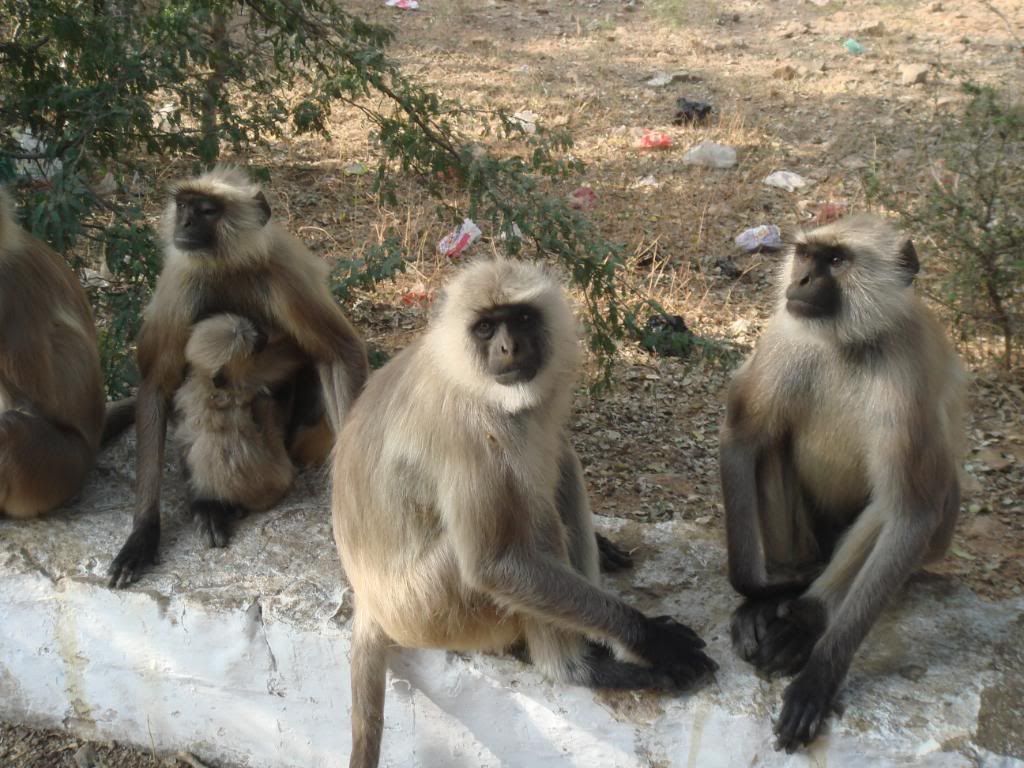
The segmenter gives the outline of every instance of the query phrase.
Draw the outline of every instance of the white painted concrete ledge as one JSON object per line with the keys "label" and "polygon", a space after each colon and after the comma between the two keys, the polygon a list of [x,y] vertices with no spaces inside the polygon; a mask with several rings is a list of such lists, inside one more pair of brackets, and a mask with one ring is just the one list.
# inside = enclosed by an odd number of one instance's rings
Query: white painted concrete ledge
{"label": "white painted concrete ledge", "polygon": [[[349,602],[331,538],[324,477],[306,476],[280,508],[243,521],[229,550],[205,550],[184,519],[182,489],[169,470],[164,495],[165,526],[161,565],[128,592],[108,591],[104,571],[130,527],[132,447],[127,438],[106,453],[81,499],[71,509],[30,524],[0,520],[0,720],[69,728],[84,736],[122,740],[162,751],[188,750],[210,764],[267,768],[335,768],[346,765],[349,747]],[[524,766],[739,768],[749,766],[1024,766],[1024,600],[988,604],[952,581],[923,575],[892,606],[860,652],[842,697],[847,712],[808,753],[790,756],[772,751],[771,723],[785,683],[764,683],[730,653],[727,618],[736,601],[725,580],[720,532],[680,523],[657,526],[628,525],[616,534],[637,549],[637,568],[607,583],[643,610],[675,614],[702,632],[721,667],[716,684],[688,698],[672,699],[650,694],[612,695],[554,686],[514,659],[420,651],[394,653],[389,681],[382,765],[406,767]],[[598,520],[602,530],[615,533],[619,520]]]}

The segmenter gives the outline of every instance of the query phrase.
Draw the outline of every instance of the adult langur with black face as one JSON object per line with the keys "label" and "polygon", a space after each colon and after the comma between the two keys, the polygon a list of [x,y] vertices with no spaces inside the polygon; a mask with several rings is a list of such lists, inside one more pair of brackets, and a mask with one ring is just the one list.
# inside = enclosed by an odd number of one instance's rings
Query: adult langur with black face
{"label": "adult langur with black face", "polygon": [[[137,437],[136,506],[132,532],[110,567],[110,586],[123,587],[133,582],[156,557],[160,531],[159,494],[169,408],[186,372],[185,350],[194,323],[213,315],[231,313],[248,319],[269,337],[283,336],[307,362],[291,380],[286,400],[291,403],[287,432],[290,452],[301,464],[325,460],[333,442],[332,429],[337,429],[365,381],[368,367],[364,345],[332,298],[327,283],[327,268],[303,244],[270,219],[271,210],[262,192],[238,169],[221,167],[174,187],[162,221],[165,265],[144,316],[137,347],[141,383],[137,397]],[[205,518],[198,522],[212,532],[208,540],[215,545],[226,540],[229,521],[219,514],[217,505],[205,505],[193,511]]]}
{"label": "adult langur with black face", "polygon": [[17,225],[9,196],[0,188],[0,514],[16,518],[34,518],[66,502],[80,490],[101,443],[131,424],[132,406],[128,400],[110,405],[105,419],[103,380],[92,313],[85,292],[74,273],[57,253]]}
{"label": "adult langur with black face", "polygon": [[919,266],[913,244],[880,218],[857,215],[798,236],[782,270],[780,304],[752,355],[734,377],[720,439],[720,465],[725,505],[730,581],[746,599],[732,619],[734,649],[765,674],[797,674],[784,693],[781,713],[776,723],[777,747],[791,751],[816,737],[858,648],[890,596],[924,562],[941,556],[949,545],[959,508],[958,464],[965,374],[941,327],[913,292],[912,283]]}
{"label": "adult langur with black face", "polygon": [[335,538],[355,599],[351,668],[353,745],[350,767],[377,766],[381,741],[387,649],[392,645],[467,650],[503,649],[524,640],[533,663],[555,681],[595,687],[680,691],[692,688],[716,669],[695,632],[667,617],[650,618],[599,587],[597,547],[580,464],[566,434],[579,351],[572,314],[557,282],[540,266],[514,261],[487,261],[470,265],[449,285],[425,335],[372,376],[339,437],[334,460],[332,505]]}

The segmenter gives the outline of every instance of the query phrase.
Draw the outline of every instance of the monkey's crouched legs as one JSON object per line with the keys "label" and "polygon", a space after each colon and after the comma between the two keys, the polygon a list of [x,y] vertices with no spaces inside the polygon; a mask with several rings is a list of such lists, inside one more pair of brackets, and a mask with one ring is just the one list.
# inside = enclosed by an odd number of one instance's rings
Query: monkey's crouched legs
{"label": "monkey's crouched legs", "polygon": [[31,518],[52,510],[71,498],[80,490],[93,459],[92,451],[82,436],[74,430],[63,428],[41,416],[18,410],[7,410],[0,414],[0,512],[16,518]]}

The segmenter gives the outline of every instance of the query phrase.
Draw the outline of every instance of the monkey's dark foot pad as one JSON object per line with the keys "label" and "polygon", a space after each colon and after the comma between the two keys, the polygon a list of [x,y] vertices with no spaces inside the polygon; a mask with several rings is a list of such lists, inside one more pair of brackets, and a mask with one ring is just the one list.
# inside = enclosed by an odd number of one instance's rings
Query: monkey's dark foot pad
{"label": "monkey's dark foot pad", "polygon": [[779,597],[762,600],[746,600],[732,615],[730,630],[733,648],[738,656],[756,667],[761,674],[769,676],[796,674],[806,662],[815,644],[825,629],[826,623],[824,608],[816,601],[810,598],[792,599]]}
{"label": "monkey's dark foot pad", "polygon": [[191,505],[196,531],[210,548],[222,548],[227,546],[230,540],[234,521],[244,515],[244,510],[240,507],[231,503],[218,500],[196,499]]}
{"label": "monkey's dark foot pad", "polygon": [[109,579],[108,586],[112,588],[124,588],[135,582],[146,568],[156,562],[156,555],[159,547],[160,533],[159,526],[143,526],[132,531],[127,540],[111,564],[108,570]]}
{"label": "monkey's dark foot pad", "polygon": [[601,534],[596,534],[596,538],[599,552],[600,570],[604,573],[613,573],[632,568],[634,564],[632,554]]}

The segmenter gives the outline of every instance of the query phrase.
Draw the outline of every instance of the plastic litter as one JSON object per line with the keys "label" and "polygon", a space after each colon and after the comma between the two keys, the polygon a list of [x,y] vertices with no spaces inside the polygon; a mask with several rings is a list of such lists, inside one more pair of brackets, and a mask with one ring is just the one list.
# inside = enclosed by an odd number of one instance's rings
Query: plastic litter
{"label": "plastic litter", "polygon": [[764,184],[791,192],[801,189],[808,186],[813,183],[793,172],[787,171],[775,171],[767,176],[763,181]]}
{"label": "plastic litter", "polygon": [[590,186],[581,186],[573,191],[567,197],[568,206],[576,210],[588,210],[594,207],[597,202],[597,194]]}
{"label": "plastic litter", "polygon": [[389,7],[393,7],[404,10],[419,10],[419,4],[418,0],[385,0],[385,5]]}
{"label": "plastic litter", "polygon": [[661,186],[654,175],[648,175],[634,181],[629,188],[632,189],[655,189]]}
{"label": "plastic litter", "polygon": [[433,289],[429,289],[422,283],[418,283],[401,296],[400,300],[403,305],[408,306],[422,306],[429,305],[433,301],[435,293]]}
{"label": "plastic litter", "polygon": [[437,247],[440,254],[453,258],[457,258],[471,245],[481,238],[482,232],[471,219],[466,218],[458,228],[440,240]]}
{"label": "plastic litter", "polygon": [[711,114],[712,110],[712,105],[708,102],[682,97],[676,100],[677,110],[673,119],[674,125],[693,124],[703,124]]}
{"label": "plastic litter", "polygon": [[671,136],[666,133],[659,131],[654,131],[647,129],[643,129],[640,133],[635,136],[634,147],[642,149],[666,149],[673,146],[673,140]]}
{"label": "plastic litter", "polygon": [[735,237],[735,244],[747,252],[770,251],[778,250],[783,247],[781,232],[777,225],[767,224],[747,229]]}
{"label": "plastic litter", "polygon": [[735,166],[737,161],[737,154],[734,148],[709,141],[704,141],[687,151],[683,158],[684,164],[718,168],[729,168]]}
{"label": "plastic litter", "polygon": [[849,38],[844,41],[843,45],[847,52],[853,55],[862,55],[865,51],[864,47],[854,38]]}

